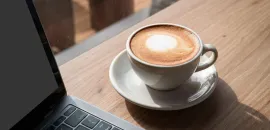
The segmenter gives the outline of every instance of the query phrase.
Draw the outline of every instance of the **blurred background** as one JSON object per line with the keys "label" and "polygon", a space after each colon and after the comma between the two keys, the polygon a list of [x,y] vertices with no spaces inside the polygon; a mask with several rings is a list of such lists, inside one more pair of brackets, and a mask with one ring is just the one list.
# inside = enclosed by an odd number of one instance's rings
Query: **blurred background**
{"label": "blurred background", "polygon": [[62,64],[97,45],[123,31],[131,26],[156,13],[172,4],[179,0],[35,0],[35,5],[42,24],[44,28],[47,37],[51,45],[53,51],[56,56],[58,64]]}

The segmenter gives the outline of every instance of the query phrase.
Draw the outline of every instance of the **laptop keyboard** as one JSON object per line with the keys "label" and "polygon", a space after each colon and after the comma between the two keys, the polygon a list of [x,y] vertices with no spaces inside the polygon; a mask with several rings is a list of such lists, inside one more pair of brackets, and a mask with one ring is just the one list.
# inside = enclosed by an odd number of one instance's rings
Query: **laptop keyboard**
{"label": "laptop keyboard", "polygon": [[68,108],[63,114],[50,125],[48,125],[42,130],[124,130],[122,129],[121,129],[116,126],[109,123],[104,120],[101,119],[82,110],[72,105],[70,105],[66,108]]}

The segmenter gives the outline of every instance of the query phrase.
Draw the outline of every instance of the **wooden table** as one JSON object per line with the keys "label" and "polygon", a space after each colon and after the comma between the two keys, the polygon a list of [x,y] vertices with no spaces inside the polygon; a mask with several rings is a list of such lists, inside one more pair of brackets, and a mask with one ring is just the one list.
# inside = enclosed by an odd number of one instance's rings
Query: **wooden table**
{"label": "wooden table", "polygon": [[[83,99],[92,104],[121,118],[146,129],[193,129],[197,130],[201,129],[212,130],[226,129],[247,130],[251,129],[258,130],[262,129],[269,130],[270,128],[270,60],[270,4],[269,0],[180,0],[179,2],[134,26],[109,40],[92,49],[60,67],[64,81],[66,85],[68,93]],[[168,22],[180,24],[188,26],[198,32],[205,43],[211,43],[215,45],[219,52],[219,57],[216,65],[220,78],[215,91],[207,100],[196,106],[184,110],[176,111],[155,111],[146,109],[133,105],[120,96],[113,88],[109,80],[108,72],[110,63],[119,52],[125,48],[125,41],[132,31],[142,26],[156,22]]]}

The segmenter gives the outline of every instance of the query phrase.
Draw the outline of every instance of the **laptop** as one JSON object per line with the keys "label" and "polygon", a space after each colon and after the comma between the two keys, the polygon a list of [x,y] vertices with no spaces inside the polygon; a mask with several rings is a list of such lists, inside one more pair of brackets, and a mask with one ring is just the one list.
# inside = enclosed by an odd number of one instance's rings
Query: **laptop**
{"label": "laptop", "polygon": [[0,126],[0,130],[56,130],[141,130],[142,128],[137,127],[128,122],[117,117],[109,113],[103,111],[75,97],[69,96],[67,94],[60,73],[39,19],[32,0],[4,0],[0,2],[0,14],[1,18],[0,23],[0,37],[1,41],[0,54],[1,61],[0,66],[1,85],[0,98],[1,105],[0,110],[0,115],[1,121]]}

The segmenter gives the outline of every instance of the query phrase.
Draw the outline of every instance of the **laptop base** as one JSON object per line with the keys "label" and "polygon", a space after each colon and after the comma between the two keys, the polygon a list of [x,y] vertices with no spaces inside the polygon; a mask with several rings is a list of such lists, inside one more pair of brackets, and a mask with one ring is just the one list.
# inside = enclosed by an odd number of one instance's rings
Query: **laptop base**
{"label": "laptop base", "polygon": [[135,126],[130,123],[115,116],[107,112],[105,112],[94,106],[93,106],[82,100],[72,96],[64,96],[64,97],[60,103],[44,120],[37,129],[38,130],[42,129],[43,130],[70,130],[89,130],[104,130],[143,130],[143,129]]}

